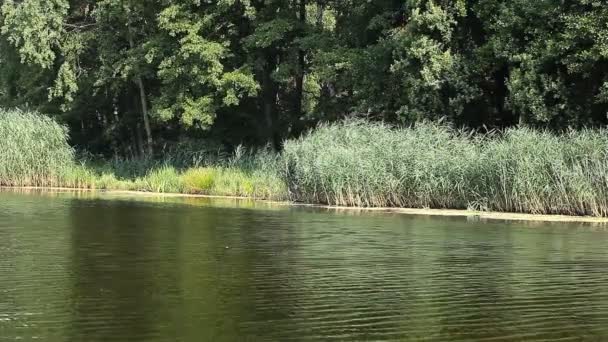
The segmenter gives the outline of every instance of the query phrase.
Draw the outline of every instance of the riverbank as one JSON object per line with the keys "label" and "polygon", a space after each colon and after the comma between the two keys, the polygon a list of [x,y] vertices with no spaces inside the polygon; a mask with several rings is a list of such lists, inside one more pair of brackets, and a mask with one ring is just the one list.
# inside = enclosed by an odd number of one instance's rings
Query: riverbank
{"label": "riverbank", "polygon": [[284,201],[262,200],[239,196],[226,196],[174,193],[168,193],[118,190],[101,190],[86,188],[79,189],[56,187],[12,187],[0,186],[0,191],[25,192],[34,192],[43,194],[56,193],[88,193],[94,195],[108,196],[112,198],[159,198],[168,199],[175,198],[198,199],[209,199],[243,201],[249,201],[270,206],[287,206],[297,208],[308,208],[321,209],[333,211],[350,212],[389,213],[395,214],[437,217],[461,217],[473,220],[484,220],[542,222],[571,223],[587,223],[608,225],[608,218],[600,217],[559,215],[543,215],[519,213],[489,212],[476,211],[472,210],[444,209],[395,208],[387,207],[352,207],[312,204]]}
{"label": "riverbank", "polygon": [[608,217],[608,133],[603,129],[570,131],[561,134],[527,128],[514,128],[500,132],[482,133],[456,129],[437,123],[418,123],[412,127],[394,127],[383,124],[363,121],[348,121],[320,126],[297,139],[287,140],[279,153],[268,149],[248,150],[240,147],[228,154],[210,156],[203,153],[188,153],[188,158],[180,159],[170,154],[161,154],[142,159],[80,159],[69,144],[67,131],[55,122],[39,114],[13,111],[0,116],[0,141],[6,144],[0,152],[0,185],[20,187],[56,187],[216,196],[243,197],[260,200],[287,201],[333,207],[380,208],[427,208],[441,210],[467,210],[484,213],[490,212],[593,217]]}

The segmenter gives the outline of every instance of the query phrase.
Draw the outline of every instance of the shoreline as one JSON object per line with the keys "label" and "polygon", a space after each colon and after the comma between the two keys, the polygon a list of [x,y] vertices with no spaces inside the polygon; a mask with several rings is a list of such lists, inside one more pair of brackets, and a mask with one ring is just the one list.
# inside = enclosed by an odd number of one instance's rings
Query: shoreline
{"label": "shoreline", "polygon": [[387,213],[407,215],[413,215],[447,217],[459,217],[470,218],[480,220],[494,220],[517,221],[572,223],[601,223],[608,224],[608,218],[604,217],[580,216],[536,214],[501,212],[490,212],[475,211],[463,209],[430,209],[408,208],[380,207],[355,207],[335,206],[319,204],[300,203],[287,201],[277,201],[258,199],[249,197],[172,193],[165,193],[125,190],[114,190],[83,188],[49,187],[20,187],[0,186],[0,191],[7,190],[13,191],[17,190],[47,192],[84,192],[114,195],[128,195],[146,197],[187,198],[226,199],[253,201],[285,206],[305,208],[312,208],[339,211],[353,211]]}

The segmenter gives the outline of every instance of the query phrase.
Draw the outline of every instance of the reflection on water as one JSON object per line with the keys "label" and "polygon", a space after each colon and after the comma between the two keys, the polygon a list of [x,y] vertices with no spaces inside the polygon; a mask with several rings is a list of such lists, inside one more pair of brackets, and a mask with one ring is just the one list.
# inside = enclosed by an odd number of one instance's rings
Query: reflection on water
{"label": "reflection on water", "polygon": [[608,233],[605,228],[580,225],[470,222],[464,219],[418,217],[390,214],[352,214],[271,206],[257,202],[219,201],[198,199],[146,200],[109,199],[95,195],[38,195],[0,193],[0,340],[89,341],[274,341],[297,340],[498,340],[503,341],[608,340]]}

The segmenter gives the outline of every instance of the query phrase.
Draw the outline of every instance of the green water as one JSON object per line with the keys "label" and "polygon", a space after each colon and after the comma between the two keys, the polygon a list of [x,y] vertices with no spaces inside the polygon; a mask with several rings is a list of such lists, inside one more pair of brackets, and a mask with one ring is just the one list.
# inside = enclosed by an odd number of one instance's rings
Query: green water
{"label": "green water", "polygon": [[444,341],[601,341],[608,340],[608,228],[584,225],[472,222],[462,218],[434,218],[387,214],[344,213],[273,206],[262,203],[192,199],[113,198],[96,195],[0,193],[0,341],[288,341],[421,340]]}

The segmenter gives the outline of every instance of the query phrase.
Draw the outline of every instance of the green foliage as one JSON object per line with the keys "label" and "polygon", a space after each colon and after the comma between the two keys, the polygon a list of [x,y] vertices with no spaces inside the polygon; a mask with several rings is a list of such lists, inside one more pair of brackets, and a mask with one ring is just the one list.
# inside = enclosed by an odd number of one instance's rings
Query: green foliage
{"label": "green foliage", "polygon": [[56,56],[55,49],[61,47],[63,35],[65,31],[63,24],[64,18],[68,12],[70,4],[68,0],[31,0],[19,1],[7,0],[2,2],[0,9],[2,20],[0,31],[12,45],[18,49],[22,62],[29,62],[48,69],[54,63]]}
{"label": "green foliage", "polygon": [[[123,138],[135,140],[134,130],[142,130],[144,115],[156,119],[153,125],[160,126],[177,121],[184,128],[196,127],[205,130],[212,126],[220,110],[237,106],[243,101],[257,94],[259,87],[248,65],[234,59],[233,44],[240,39],[235,24],[250,12],[248,1],[222,1],[212,4],[188,1],[155,2],[98,0],[28,0],[24,1],[4,1],[0,10],[0,60],[0,105],[27,105],[47,111],[60,113],[73,128],[80,126],[88,140],[78,142],[84,144],[90,144],[92,134],[114,149],[115,155],[124,143],[117,144],[113,141]],[[149,106],[151,112],[143,114],[142,101]],[[36,97],[27,96],[32,87],[37,90]],[[132,145],[140,144],[132,140]]]}
{"label": "green foliage", "polygon": [[224,2],[214,6],[202,5],[194,11],[186,4],[172,4],[162,9],[159,15],[159,38],[164,49],[157,52],[161,56],[158,68],[158,75],[162,83],[161,94],[155,101],[155,111],[160,119],[168,120],[178,116],[182,124],[189,127],[195,125],[202,128],[208,128],[213,124],[218,107],[238,105],[242,98],[256,95],[258,86],[249,70],[242,66],[233,66],[226,63],[230,53],[230,35],[236,34],[232,28],[216,31],[217,27],[222,27],[227,16],[240,5],[234,2]]}
{"label": "green foliage", "polygon": [[472,127],[488,126],[503,127],[519,123],[552,128],[605,124],[608,110],[604,90],[608,74],[605,67],[608,11],[604,2],[581,0],[566,3],[555,1],[464,1],[442,2],[430,1],[406,1],[403,6],[386,0],[372,3],[348,1],[338,13],[338,24],[332,32],[326,32],[332,39],[330,44],[320,45],[313,55],[313,69],[321,71],[337,94],[350,94],[319,99],[320,108],[330,102],[339,110],[410,123],[415,121],[445,117],[452,122]]}
{"label": "green foliage", "polygon": [[[145,116],[153,120],[148,134],[158,136],[156,149],[183,137],[198,138],[205,132],[229,144],[263,144],[293,137],[319,123],[358,115],[399,124],[443,118],[460,126],[502,128],[520,124],[558,129],[608,124],[608,27],[608,8],[604,1],[510,1],[358,0],[190,1],[36,0],[14,1],[5,0],[0,9],[0,106],[25,106],[59,114],[72,130],[75,143],[99,153],[131,158],[144,150],[137,134],[143,135]],[[150,110],[146,116],[143,104]]]}

